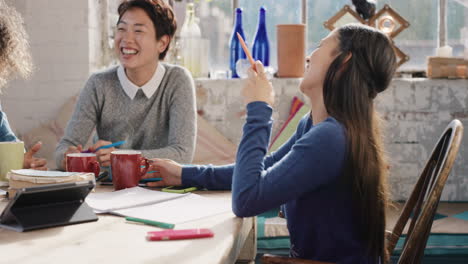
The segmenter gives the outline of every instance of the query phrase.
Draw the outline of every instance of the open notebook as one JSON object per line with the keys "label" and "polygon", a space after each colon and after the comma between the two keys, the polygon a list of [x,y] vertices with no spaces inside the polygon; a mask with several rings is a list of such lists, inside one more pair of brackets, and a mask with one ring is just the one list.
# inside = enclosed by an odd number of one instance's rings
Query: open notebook
{"label": "open notebook", "polygon": [[208,198],[192,193],[182,194],[168,193],[154,190],[150,190],[139,187],[135,187],[113,192],[103,193],[92,193],[86,198],[86,202],[97,213],[110,213],[123,216],[127,216],[174,224],[178,224],[232,211],[230,199]]}
{"label": "open notebook", "polygon": [[182,197],[189,194],[183,194],[169,193],[145,189],[140,187],[134,187],[112,192],[96,193],[91,193],[86,199],[86,201],[91,208],[93,208],[96,213],[109,213],[117,210],[158,203]]}

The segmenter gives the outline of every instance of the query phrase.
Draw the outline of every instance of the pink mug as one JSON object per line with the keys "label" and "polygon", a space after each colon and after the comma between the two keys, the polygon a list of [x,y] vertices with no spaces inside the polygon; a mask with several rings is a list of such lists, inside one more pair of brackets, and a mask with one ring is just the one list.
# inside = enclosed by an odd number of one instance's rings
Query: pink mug
{"label": "pink mug", "polygon": [[[142,176],[146,174],[148,170],[149,164],[147,159],[141,156],[141,152],[132,150],[118,150],[111,152],[111,164],[112,180],[115,190],[119,190],[133,187],[137,186]],[[143,164],[144,168],[141,168]]]}
{"label": "pink mug", "polygon": [[66,170],[69,172],[93,172],[97,178],[98,174],[99,176],[100,171],[100,167],[98,162],[97,161],[96,154],[92,153],[71,153],[66,155]]}

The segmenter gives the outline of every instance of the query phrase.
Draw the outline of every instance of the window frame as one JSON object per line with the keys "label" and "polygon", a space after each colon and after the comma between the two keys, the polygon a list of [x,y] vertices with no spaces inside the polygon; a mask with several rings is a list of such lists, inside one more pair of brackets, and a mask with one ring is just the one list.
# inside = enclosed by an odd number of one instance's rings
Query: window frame
{"label": "window frame", "polygon": [[[418,62],[413,66],[406,64],[409,62],[405,62],[402,66],[398,68],[397,72],[403,72],[420,73],[425,71],[425,65]],[[301,23],[303,23],[306,27],[306,32],[308,32],[309,23],[308,14],[308,0],[295,0],[300,2]],[[235,16],[235,9],[239,6],[240,0],[230,0],[232,9],[231,14],[232,18],[236,17]],[[418,41],[416,42],[422,41],[421,42],[425,43],[433,40],[394,40],[397,42],[408,43]],[[446,0],[447,2],[450,1],[457,2],[464,6],[465,1],[468,2],[468,0]],[[418,56],[413,57],[413,61],[421,61],[421,57]],[[311,44],[312,43],[306,42],[306,51],[308,52]],[[450,45],[452,41],[447,38],[446,43]],[[468,46],[465,48],[465,54],[468,54],[468,50],[467,52]],[[195,0],[184,0],[190,2]],[[468,28],[468,25],[462,28]],[[351,0],[349,5],[352,6]],[[445,13],[446,19],[447,17],[447,13]],[[410,53],[410,61],[412,57]],[[231,22],[234,23],[234,18]],[[200,1],[205,1],[203,0],[197,0]],[[465,12],[468,13],[468,10]],[[436,41],[439,43],[439,40]],[[210,0],[215,1],[217,0]],[[467,32],[468,35],[468,29]]]}

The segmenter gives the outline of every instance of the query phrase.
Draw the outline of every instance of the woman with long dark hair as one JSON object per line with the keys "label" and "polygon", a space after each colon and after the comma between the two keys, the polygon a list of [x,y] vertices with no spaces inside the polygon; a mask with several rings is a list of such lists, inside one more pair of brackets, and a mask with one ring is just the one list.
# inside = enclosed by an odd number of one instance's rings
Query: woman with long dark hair
{"label": "woman with long dark hair", "polygon": [[388,87],[396,68],[396,59],[390,40],[378,30],[367,26],[351,24],[336,29],[323,39],[317,49],[306,58],[305,74],[300,86],[301,91],[311,100],[312,112],[301,120],[295,134],[277,151],[266,157],[271,130],[274,94],[271,84],[266,78],[262,64],[256,61],[256,72],[251,68],[243,93],[247,103],[247,117],[235,164],[224,166],[182,166],[172,161],[155,159],[152,166],[158,172],[148,177],[162,176],[163,180],[154,186],[175,185],[196,186],[212,189],[232,189],[233,212],[240,217],[253,216],[281,205],[287,220],[291,243],[290,256],[329,262],[348,263],[382,263],[388,258],[385,249],[385,214],[387,199],[385,183],[386,167],[377,116],[374,107],[374,98]]}

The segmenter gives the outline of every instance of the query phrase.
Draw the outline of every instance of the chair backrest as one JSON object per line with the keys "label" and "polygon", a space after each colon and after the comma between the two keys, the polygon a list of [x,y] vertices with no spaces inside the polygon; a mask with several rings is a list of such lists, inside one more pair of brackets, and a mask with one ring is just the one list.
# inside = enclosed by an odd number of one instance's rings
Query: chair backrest
{"label": "chair backrest", "polygon": [[387,250],[391,255],[410,217],[411,219],[404,245],[398,263],[421,263],[421,262],[433,222],[433,220],[441,195],[445,183],[453,165],[458,152],[462,137],[463,131],[463,126],[461,122],[455,118],[447,127],[439,139],[416,184],[409,198],[405,204],[402,212],[396,224],[387,241]]}

